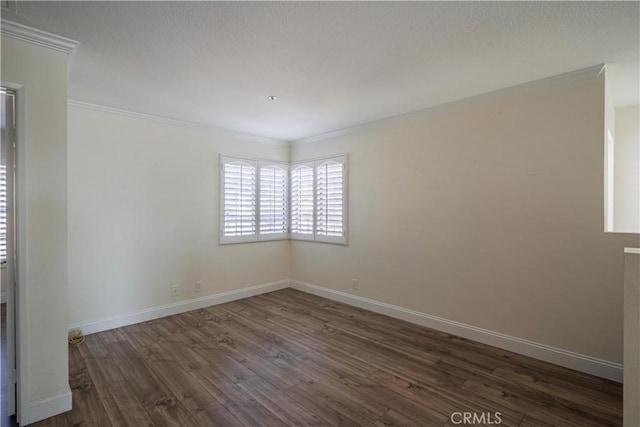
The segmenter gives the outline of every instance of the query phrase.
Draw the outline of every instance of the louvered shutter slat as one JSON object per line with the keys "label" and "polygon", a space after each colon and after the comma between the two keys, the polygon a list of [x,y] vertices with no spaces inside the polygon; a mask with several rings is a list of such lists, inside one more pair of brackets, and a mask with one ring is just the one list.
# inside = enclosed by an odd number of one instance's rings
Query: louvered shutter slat
{"label": "louvered shutter slat", "polygon": [[314,183],[313,168],[308,165],[299,165],[292,170],[291,175],[291,232],[296,234],[309,235],[313,235],[314,231],[314,220],[313,216],[314,204]]}
{"label": "louvered shutter slat", "polygon": [[288,172],[286,168],[278,165],[269,165],[260,168],[260,235],[269,235],[286,234],[288,231],[288,213],[287,209],[288,191]]}
{"label": "louvered shutter slat", "polygon": [[6,260],[7,254],[7,218],[6,216],[7,210],[6,206],[7,202],[7,183],[6,166],[0,164],[0,260]]}
{"label": "louvered shutter slat", "polygon": [[229,161],[223,164],[223,207],[223,227],[222,232],[224,237],[238,237],[256,235],[256,167],[248,162],[239,160],[237,161]]}
{"label": "louvered shutter slat", "polygon": [[316,186],[317,190],[316,199],[317,210],[316,215],[316,233],[321,236],[327,236],[340,237],[344,236],[343,203],[344,205],[343,173],[344,169],[342,164],[335,161],[330,161],[322,163],[316,167]]}

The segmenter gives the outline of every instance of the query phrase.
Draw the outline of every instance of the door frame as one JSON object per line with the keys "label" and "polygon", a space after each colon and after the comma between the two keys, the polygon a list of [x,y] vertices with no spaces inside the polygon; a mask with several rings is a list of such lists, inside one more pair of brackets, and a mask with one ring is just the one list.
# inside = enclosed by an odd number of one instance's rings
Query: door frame
{"label": "door frame", "polygon": [[[25,85],[1,80],[1,85],[15,93],[15,146],[13,162],[15,169],[14,176],[13,213],[13,230],[15,234],[13,240],[7,242],[7,252],[11,251],[15,254],[13,274],[15,286],[13,296],[8,287],[7,300],[11,298],[14,303],[12,308],[7,301],[7,318],[11,312],[14,317],[15,325],[14,348],[16,394],[15,395],[15,413],[18,424],[28,412],[29,399],[27,386],[28,378],[27,365],[21,361],[25,361],[28,353],[28,344],[25,327],[28,323],[26,301],[26,270],[25,266],[26,254],[26,222],[20,219],[25,219],[26,195],[25,189],[26,179],[26,165],[25,161],[26,145],[26,93],[27,89]],[[15,248],[11,247],[15,241]],[[6,378],[9,382],[9,374]]]}
{"label": "door frame", "polygon": [[[6,225],[6,257],[4,265],[6,286],[6,359],[4,367],[6,371],[6,409],[8,417],[16,414],[16,346],[15,285],[14,220],[15,189],[14,185],[16,134],[16,92],[7,89],[9,93],[3,92],[3,103],[2,107],[5,112],[3,120],[9,119],[2,136],[3,140],[1,156],[5,167]],[[14,105],[9,105],[10,101]]]}

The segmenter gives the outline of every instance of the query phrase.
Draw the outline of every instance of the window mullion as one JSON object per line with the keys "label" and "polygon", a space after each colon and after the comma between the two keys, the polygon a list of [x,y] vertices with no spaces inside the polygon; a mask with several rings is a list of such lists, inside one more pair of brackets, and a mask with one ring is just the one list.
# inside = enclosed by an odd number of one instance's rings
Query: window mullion
{"label": "window mullion", "polygon": [[318,181],[317,167],[318,163],[317,161],[313,163],[313,222],[313,239],[316,240],[317,238],[317,210],[318,202],[317,204],[318,190]]}

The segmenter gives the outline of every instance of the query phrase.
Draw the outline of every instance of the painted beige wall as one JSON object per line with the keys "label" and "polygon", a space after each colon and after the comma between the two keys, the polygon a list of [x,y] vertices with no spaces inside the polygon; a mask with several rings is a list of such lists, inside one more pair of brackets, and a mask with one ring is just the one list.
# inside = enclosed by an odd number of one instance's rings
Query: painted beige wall
{"label": "painted beige wall", "polygon": [[[28,408],[40,399],[59,395],[69,390],[68,378],[67,329],[68,324],[67,243],[67,54],[12,39],[2,36],[2,81],[25,85],[25,105],[18,107],[18,112],[24,112],[26,126],[19,138],[17,166],[19,179],[23,186],[18,189],[18,231],[24,240],[18,255],[20,266],[18,271],[24,292],[20,294],[19,315],[26,340],[20,342],[22,354],[22,413],[26,414]],[[22,419],[23,424],[34,420]]]}
{"label": "painted beige wall", "polygon": [[636,248],[629,248],[624,256],[625,278],[625,301],[624,310],[625,314],[624,329],[624,339],[625,343],[624,354],[624,406],[623,423],[625,427],[634,427],[640,425],[640,245]]}
{"label": "painted beige wall", "polygon": [[614,232],[625,232],[640,233],[640,110],[638,105],[615,109],[615,131],[614,194]]}
{"label": "painted beige wall", "polygon": [[[342,246],[296,241],[291,243],[292,279],[347,292],[429,314],[618,363],[622,362],[623,316],[623,248],[636,241],[632,236],[604,234],[603,186],[604,82],[594,79],[524,93],[442,112],[427,112],[359,128],[310,142],[298,142],[292,146],[291,161],[349,152],[349,246]],[[360,291],[351,291],[351,278],[359,279]]]}
{"label": "painted beige wall", "polygon": [[[266,242],[219,246],[219,154],[288,161],[288,144],[246,137],[222,131],[204,131],[76,107],[69,107],[69,321],[71,325],[100,320],[162,305],[289,278],[289,241]],[[181,285],[179,297],[170,297],[170,285]],[[202,293],[195,294],[194,283],[203,280]]]}

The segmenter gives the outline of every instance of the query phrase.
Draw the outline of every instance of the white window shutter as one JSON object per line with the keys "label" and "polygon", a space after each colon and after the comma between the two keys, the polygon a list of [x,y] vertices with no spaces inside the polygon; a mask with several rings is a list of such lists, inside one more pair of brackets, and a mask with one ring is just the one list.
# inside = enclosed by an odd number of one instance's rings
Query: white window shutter
{"label": "white window shutter", "polygon": [[314,239],[314,170],[313,163],[299,163],[291,166],[290,181],[290,190],[291,192],[290,205],[291,214],[290,227],[291,238],[298,239]]}
{"label": "white window shutter", "polygon": [[265,163],[260,162],[259,193],[260,193],[259,202],[259,238],[262,240],[269,240],[286,238],[288,235],[288,191],[289,184],[288,173],[288,164]]}
{"label": "white window shutter", "polygon": [[7,258],[7,182],[6,165],[0,165],[0,261],[5,261]]}
{"label": "white window shutter", "polygon": [[236,243],[257,240],[257,161],[221,157],[221,189],[222,193],[221,232],[220,243]]}
{"label": "white window shutter", "polygon": [[346,166],[345,158],[342,156],[336,158],[320,160],[316,162],[316,240],[325,242],[336,243],[346,243],[345,222],[345,218]]}
{"label": "white window shutter", "polygon": [[220,156],[220,243],[222,244],[284,239],[311,240],[328,243],[347,244],[347,154],[344,155],[291,164]]}

